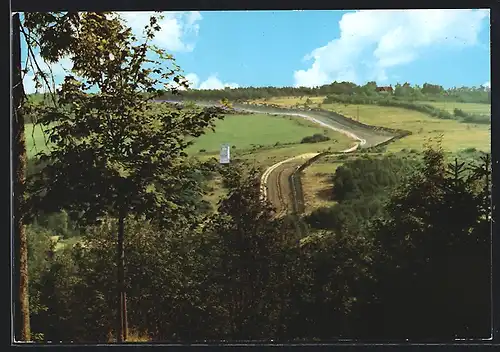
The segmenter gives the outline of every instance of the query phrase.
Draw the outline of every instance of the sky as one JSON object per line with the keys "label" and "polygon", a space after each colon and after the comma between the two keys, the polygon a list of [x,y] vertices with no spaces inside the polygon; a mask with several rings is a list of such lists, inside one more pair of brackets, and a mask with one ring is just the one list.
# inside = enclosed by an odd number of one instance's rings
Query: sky
{"label": "sky", "polygon": [[[490,29],[489,10],[476,10],[458,9],[436,10],[293,11],[262,11],[164,12],[165,17],[160,23],[162,28],[153,42],[173,55],[193,89],[221,89],[225,87],[272,86],[300,86],[313,87],[337,81],[349,81],[360,84],[375,80],[380,86],[408,82],[421,85],[426,82],[441,85],[446,88],[465,86],[490,86]],[[144,12],[119,13],[137,34],[148,21],[150,13]],[[61,82],[72,62],[68,59],[64,59],[51,67],[57,84]],[[29,74],[24,79],[25,88],[28,93],[34,92],[33,77]]]}

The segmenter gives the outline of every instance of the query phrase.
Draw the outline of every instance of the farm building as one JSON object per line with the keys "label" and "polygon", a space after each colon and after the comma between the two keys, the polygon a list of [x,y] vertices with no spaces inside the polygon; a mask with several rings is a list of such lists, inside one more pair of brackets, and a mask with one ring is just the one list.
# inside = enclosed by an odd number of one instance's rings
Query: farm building
{"label": "farm building", "polygon": [[392,86],[380,86],[382,87],[377,87],[376,90],[378,92],[382,92],[391,93],[391,94],[393,93],[393,89]]}

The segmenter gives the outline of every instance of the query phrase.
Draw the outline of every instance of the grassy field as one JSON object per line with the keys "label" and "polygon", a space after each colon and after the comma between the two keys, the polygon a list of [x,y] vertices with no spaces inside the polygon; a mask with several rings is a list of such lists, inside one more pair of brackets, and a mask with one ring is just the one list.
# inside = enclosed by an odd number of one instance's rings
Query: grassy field
{"label": "grassy field", "polygon": [[[350,147],[354,142],[344,135],[328,129],[323,128],[315,124],[296,117],[271,116],[263,114],[256,114],[252,115],[228,115],[224,120],[218,121],[214,132],[210,131],[197,139],[193,145],[189,148],[188,153],[201,159],[217,158],[221,144],[228,143],[232,146],[231,157],[247,160],[254,162],[256,166],[266,166],[298,154],[319,151],[331,148],[331,150],[341,150]],[[299,143],[303,138],[317,133],[327,135],[331,140],[318,143]]]}
{"label": "grassy field", "polygon": [[333,186],[331,178],[337,168],[344,163],[333,156],[328,156],[319,159],[319,160],[311,165],[302,172],[301,179],[304,197],[305,214],[309,214],[314,210],[321,207],[328,207],[337,203],[331,199]]}
{"label": "grassy field", "polygon": [[271,116],[263,114],[254,114],[250,115],[227,115],[224,120],[217,121],[215,132],[209,131],[204,135],[196,139],[194,145],[190,147],[189,152],[192,153],[203,149],[207,152],[218,152],[222,143],[228,143],[237,150],[242,149],[249,149],[255,146],[273,146],[277,143],[283,144],[294,143],[299,143],[303,137],[309,136],[318,133],[324,134],[328,136],[332,139],[338,138],[339,134],[334,131],[324,129],[303,119],[292,117]]}
{"label": "grassy field", "polygon": [[[482,115],[491,115],[491,104],[473,103],[447,102],[440,102],[422,101],[421,104],[425,104],[430,105],[443,110],[453,113],[454,109],[456,108],[468,113]],[[260,103],[270,103],[285,106],[293,106],[297,104],[304,104],[308,97],[277,97],[275,98],[271,98],[266,101],[263,99],[255,100],[255,102]],[[319,97],[309,97],[313,104],[318,104],[322,103],[326,96],[321,96]]]}
{"label": "grassy field", "polygon": [[490,125],[469,124],[463,123],[453,120],[445,120],[434,118],[419,112],[393,107],[387,107],[363,105],[325,104],[322,108],[335,111],[345,116],[357,119],[361,122],[371,125],[408,130],[413,132],[413,134],[393,143],[388,146],[388,151],[397,151],[404,148],[409,149],[421,149],[426,140],[442,135],[443,149],[453,151],[458,151],[473,147],[485,151],[489,151],[491,146],[490,139]]}
{"label": "grassy field", "polygon": [[[279,161],[301,154],[324,151],[329,149],[332,151],[338,151],[346,149],[354,145],[354,142],[346,137],[340,136],[337,141],[331,141],[309,144],[296,144],[275,146],[252,149],[231,151],[231,160],[238,159],[244,160],[257,167],[267,167]],[[218,152],[211,153],[201,153],[196,156],[201,160],[206,160],[212,158],[219,158]]]}
{"label": "grassy field", "polygon": [[454,108],[459,109],[467,113],[475,114],[480,115],[491,115],[491,104],[471,103],[447,102],[422,102],[422,104],[426,104],[431,105],[440,109],[445,110],[453,114]]}
{"label": "grassy field", "polygon": [[36,126],[35,128],[33,124],[25,124],[25,133],[27,152],[29,158],[35,155],[46,148],[46,144],[44,135],[40,127],[41,126]]}
{"label": "grassy field", "polygon": [[[334,111],[351,118],[370,125],[409,130],[414,134],[388,145],[388,151],[398,151],[402,149],[414,149],[421,150],[426,140],[443,134],[443,146],[446,150],[453,151],[458,151],[470,148],[476,148],[483,151],[489,151],[491,147],[491,133],[489,125],[471,124],[462,123],[454,120],[445,120],[434,118],[420,112],[394,107],[385,107],[372,105],[323,104],[321,108]],[[287,98],[269,99],[268,103],[286,106],[292,106],[300,99],[295,97]],[[457,103],[457,106],[471,105],[486,105],[484,104],[463,104]],[[304,97],[301,101],[305,101]]]}

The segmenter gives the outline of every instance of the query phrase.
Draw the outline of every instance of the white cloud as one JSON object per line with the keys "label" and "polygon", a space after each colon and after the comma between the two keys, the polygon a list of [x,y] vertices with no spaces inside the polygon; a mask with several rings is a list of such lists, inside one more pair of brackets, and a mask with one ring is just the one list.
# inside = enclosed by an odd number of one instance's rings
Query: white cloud
{"label": "white cloud", "polygon": [[[165,16],[159,23],[161,30],[157,33],[153,43],[158,46],[168,51],[178,52],[194,50],[194,41],[198,35],[199,27],[199,23],[202,18],[201,14],[197,11],[191,11],[189,12],[165,12],[161,15]],[[130,26],[135,35],[140,36],[142,35],[145,25],[149,23],[149,19],[153,12],[119,12],[120,17],[124,19],[128,26]],[[56,83],[56,87],[61,83],[66,73],[68,73],[72,66],[72,61],[68,58],[64,58],[60,62],[50,65]],[[33,73],[29,73],[24,77],[23,82],[25,90],[28,94],[35,92],[35,85]],[[37,53],[36,60],[40,65],[42,70],[49,72],[49,65],[48,67]],[[43,88],[39,92],[44,92],[47,90]]]}
{"label": "white cloud", "polygon": [[489,89],[491,88],[491,83],[492,82],[488,81],[486,82],[482,85],[482,86]]}
{"label": "white cloud", "polygon": [[190,88],[194,88],[198,87],[198,86],[200,82],[199,77],[194,73],[190,73],[184,76],[189,83]]}
{"label": "white cloud", "polygon": [[305,56],[305,60],[313,60],[311,67],[305,70],[294,71],[295,86],[316,86],[335,81],[347,80],[359,83],[372,79],[383,81],[388,79],[387,70],[395,66],[407,64],[417,59],[425,50],[442,47],[455,48],[477,45],[479,32],[486,23],[485,19],[489,17],[489,10],[482,10],[453,9],[448,10],[364,10],[344,14],[339,22],[340,32],[340,37],[331,41],[324,46],[313,50],[310,54]]}
{"label": "white cloud", "polygon": [[[188,12],[166,12],[162,13],[163,17],[159,22],[161,30],[156,33],[153,43],[164,49],[169,51],[188,52],[192,51],[195,45],[194,42],[198,34],[199,28],[199,22],[202,18],[201,14],[197,11],[192,11]],[[132,29],[133,33],[139,36],[142,35],[144,28],[149,22],[149,18],[155,12],[120,12],[120,17],[122,17]]]}
{"label": "white cloud", "polygon": [[200,83],[201,80],[199,78],[195,73],[188,73],[185,77],[189,82],[190,88],[197,89],[207,89],[217,90],[227,88],[237,88],[240,86],[235,83],[224,83],[218,78],[216,74],[211,75],[204,81]]}

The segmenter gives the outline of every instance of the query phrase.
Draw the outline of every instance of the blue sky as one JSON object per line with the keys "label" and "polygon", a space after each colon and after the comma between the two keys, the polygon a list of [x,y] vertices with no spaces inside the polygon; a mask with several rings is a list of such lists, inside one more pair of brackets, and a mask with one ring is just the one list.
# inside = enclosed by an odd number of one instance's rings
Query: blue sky
{"label": "blue sky", "polygon": [[[413,84],[436,83],[446,87],[482,85],[490,81],[489,10],[437,10],[377,11],[242,11],[167,13],[165,19],[161,22],[162,30],[157,36],[156,43],[173,54],[194,88],[207,89],[242,86],[317,86],[337,80],[346,80],[361,84],[374,79],[380,86],[408,81]],[[139,31],[148,19],[148,13],[134,12],[121,15],[134,30]],[[60,80],[65,71],[55,68],[56,81]],[[61,62],[62,67],[70,67],[70,60]]]}

